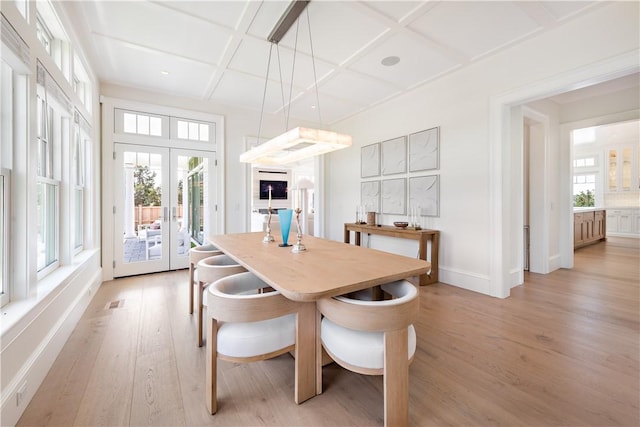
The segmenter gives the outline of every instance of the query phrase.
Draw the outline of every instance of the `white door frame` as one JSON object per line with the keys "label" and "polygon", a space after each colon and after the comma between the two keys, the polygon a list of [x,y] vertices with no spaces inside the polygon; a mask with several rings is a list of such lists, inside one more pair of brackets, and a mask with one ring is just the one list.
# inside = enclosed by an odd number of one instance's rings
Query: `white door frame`
{"label": "white door frame", "polygon": [[[513,180],[520,183],[522,176],[521,164],[511,164],[511,154],[513,149],[522,149],[522,141],[519,146],[513,147],[511,136],[511,108],[571,90],[610,80],[637,72],[639,68],[637,60],[640,51],[636,50],[601,61],[490,98],[489,169],[490,173],[489,192],[489,234],[492,238],[489,243],[490,259],[490,294],[502,298],[509,297],[511,287],[521,283],[521,272],[513,273],[518,269],[511,264],[511,254],[523,250],[515,239],[511,239],[511,230],[515,228],[522,230],[523,226],[522,209],[522,202],[513,192],[511,187]],[[565,158],[570,150],[566,147],[561,147],[560,158],[560,194],[570,194],[570,158]],[[566,252],[573,249],[567,242],[573,241],[572,228],[561,227],[560,245],[562,261],[568,258]],[[561,203],[559,207],[561,218],[568,220],[572,214],[572,205],[569,197],[561,197]]]}
{"label": "white door frame", "polygon": [[[102,165],[101,178],[101,248],[103,280],[108,281],[114,278],[114,249],[113,178],[115,163],[113,159],[114,142],[180,148],[215,152],[216,159],[225,159],[225,121],[223,116],[192,110],[188,110],[141,102],[101,96],[101,161]],[[215,144],[208,143],[134,136],[119,134],[115,132],[115,119],[114,114],[115,108],[182,118],[189,120],[201,120],[215,123]],[[223,160],[215,164],[216,199],[217,211],[212,233],[220,234],[225,232],[225,164]]]}

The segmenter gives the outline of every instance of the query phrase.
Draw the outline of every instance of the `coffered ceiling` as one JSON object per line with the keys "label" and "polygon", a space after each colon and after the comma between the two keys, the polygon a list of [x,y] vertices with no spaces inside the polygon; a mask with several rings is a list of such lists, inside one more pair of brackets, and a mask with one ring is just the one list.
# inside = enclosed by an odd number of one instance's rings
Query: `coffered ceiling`
{"label": "coffered ceiling", "polygon": [[[311,2],[301,16],[296,50],[296,24],[273,51],[264,107],[266,112],[281,113],[284,104],[291,102],[290,117],[331,124],[527,39],[561,25],[592,7],[599,7],[597,2],[567,1],[371,1],[316,1]],[[63,2],[63,7],[76,26],[101,81],[259,110],[262,104],[270,47],[267,37],[289,4],[281,1],[123,1],[86,0],[77,2]],[[321,120],[318,115],[314,71],[314,61]],[[383,65],[383,60],[393,62],[393,56],[400,60],[394,66]],[[292,65],[295,59],[295,72],[292,79]]]}

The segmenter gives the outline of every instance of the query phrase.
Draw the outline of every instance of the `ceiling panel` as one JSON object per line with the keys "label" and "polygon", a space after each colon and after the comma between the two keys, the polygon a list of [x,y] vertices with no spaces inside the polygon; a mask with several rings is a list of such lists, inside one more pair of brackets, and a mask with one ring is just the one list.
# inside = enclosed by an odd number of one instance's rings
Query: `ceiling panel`
{"label": "ceiling panel", "polygon": [[[103,36],[140,45],[160,51],[195,59],[213,64],[217,62],[229,40],[230,32],[223,29],[204,20],[176,12],[168,8],[147,2],[90,2],[93,7],[87,6],[88,17],[93,23],[91,30]],[[144,24],[141,26],[141,17],[144,17]]]}
{"label": "ceiling panel", "polygon": [[439,42],[443,45],[451,47],[466,54],[469,59],[473,59],[505,46],[535,31],[540,29],[540,25],[526,15],[524,11],[512,2],[442,2],[411,23],[409,27]]}
{"label": "ceiling panel", "polygon": [[184,12],[191,15],[196,16],[230,29],[235,27],[241,17],[244,10],[248,2],[242,0],[224,1],[220,0],[212,1],[187,1],[181,0],[179,1],[169,1],[161,3],[163,6]]}
{"label": "ceiling panel", "polygon": [[[452,61],[415,38],[405,34],[397,34],[382,42],[360,59],[354,62],[349,68],[378,78],[393,84],[397,87],[405,89],[427,80],[456,66]],[[401,59],[396,65],[390,66],[381,65],[381,60],[389,56],[396,56]]]}
{"label": "ceiling panel", "polygon": [[[336,121],[352,114],[356,111],[362,108],[356,104],[351,103],[328,96],[321,93],[319,94],[320,104],[321,125],[325,125]],[[316,97],[315,93],[307,93],[292,102],[291,111],[291,117],[295,117],[301,119],[313,122],[319,122]]]}
{"label": "ceiling panel", "polygon": [[425,2],[417,1],[376,1],[372,2],[367,2],[366,6],[376,10],[388,18],[392,19],[397,22],[399,22],[405,17],[411,14],[413,11],[422,6]]}
{"label": "ceiling panel", "polygon": [[562,20],[575,14],[583,10],[596,4],[596,2],[582,1],[542,1],[541,3],[543,7],[547,9],[557,20]]}
{"label": "ceiling panel", "polygon": [[[157,91],[163,93],[171,93],[196,98],[202,97],[211,75],[216,67],[177,58],[170,58],[166,55],[149,50],[122,46],[113,47],[111,42],[107,39],[97,41],[97,47],[103,52],[109,52],[110,60],[118,66],[112,73],[111,81],[115,83]],[[170,71],[168,75],[161,74],[160,70]]]}
{"label": "ceiling panel", "polygon": [[[211,100],[232,105],[237,105],[260,111],[262,105],[265,83],[265,79],[242,73],[227,70],[220,81],[211,97]],[[289,86],[282,86],[277,82],[270,81],[267,86],[265,105],[265,112],[277,112],[281,111],[282,106],[283,90],[286,101],[289,95]],[[294,95],[298,95],[301,91],[294,87]]]}
{"label": "ceiling panel", "polygon": [[[240,45],[229,64],[229,68],[264,78],[266,77],[269,52],[271,45],[267,43],[263,43],[253,39],[244,39]],[[269,73],[270,80],[279,80],[282,73],[282,81],[288,84],[291,83],[291,75],[294,56],[292,51],[287,48],[274,45]],[[295,72],[293,76],[294,85],[308,89],[315,83],[313,68],[313,63],[310,57],[298,52],[295,56]],[[335,69],[331,65],[316,59],[315,65],[318,81]],[[278,66],[278,54],[280,59],[280,70]]]}
{"label": "ceiling panel", "polygon": [[376,79],[353,72],[345,71],[338,73],[320,86],[319,90],[324,93],[334,97],[334,98],[347,100],[357,105],[362,106],[372,105],[377,103],[386,98],[400,91],[395,87]]}

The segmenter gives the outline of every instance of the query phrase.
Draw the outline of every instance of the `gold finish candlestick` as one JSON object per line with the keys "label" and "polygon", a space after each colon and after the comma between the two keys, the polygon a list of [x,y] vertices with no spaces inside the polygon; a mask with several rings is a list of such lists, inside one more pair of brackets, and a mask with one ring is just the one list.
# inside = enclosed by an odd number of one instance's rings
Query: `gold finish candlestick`
{"label": "gold finish candlestick", "polygon": [[302,212],[301,208],[296,208],[294,212],[296,213],[297,233],[297,241],[293,246],[292,252],[295,253],[306,251],[306,247],[301,243],[302,235],[301,228],[299,218],[301,212]]}
{"label": "gold finish candlestick", "polygon": [[272,210],[270,206],[269,205],[268,211],[267,232],[267,233],[263,239],[263,243],[270,243],[275,241],[274,237],[271,234],[271,228],[270,223],[271,225],[271,220]]}

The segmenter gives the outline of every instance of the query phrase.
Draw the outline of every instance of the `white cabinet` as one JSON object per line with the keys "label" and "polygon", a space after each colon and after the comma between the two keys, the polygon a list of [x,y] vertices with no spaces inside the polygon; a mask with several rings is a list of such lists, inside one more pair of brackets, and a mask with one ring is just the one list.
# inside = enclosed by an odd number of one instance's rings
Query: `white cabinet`
{"label": "white cabinet", "polygon": [[638,191],[639,184],[639,157],[638,148],[636,144],[622,145],[610,145],[605,149],[606,168],[607,166],[605,192],[621,192]]}
{"label": "white cabinet", "polygon": [[634,208],[621,208],[617,209],[607,209],[607,234],[611,236],[632,237],[640,237],[640,209]]}

